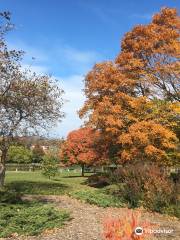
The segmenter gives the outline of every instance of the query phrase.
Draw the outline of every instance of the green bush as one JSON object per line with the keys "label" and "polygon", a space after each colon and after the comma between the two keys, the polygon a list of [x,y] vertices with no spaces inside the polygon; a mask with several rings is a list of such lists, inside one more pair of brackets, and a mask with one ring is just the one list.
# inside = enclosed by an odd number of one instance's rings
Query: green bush
{"label": "green bush", "polygon": [[112,195],[116,197],[118,197],[116,196],[120,197],[119,194],[119,190],[121,185],[123,188],[123,184],[118,184],[120,185],[114,184],[110,184],[112,185],[109,185],[101,189],[101,192],[107,194],[108,195]]}
{"label": "green bush", "polygon": [[170,176],[171,178],[174,182],[175,183],[179,183],[180,185],[180,170],[176,171],[178,172],[172,172]]}
{"label": "green bush", "polygon": [[63,225],[65,221],[70,220],[69,213],[68,213],[64,211],[60,211],[56,210],[49,205],[45,205],[41,203],[33,202],[29,203],[28,201],[27,203],[17,204],[0,204],[0,237],[8,237],[13,236],[14,232],[15,233],[19,235],[37,235],[44,231],[46,229],[51,229],[55,227],[59,227]]}
{"label": "green bush", "polygon": [[180,202],[176,203],[178,204],[172,204],[167,207],[162,208],[161,211],[162,213],[177,217],[178,218],[180,218]]}
{"label": "green bush", "polygon": [[21,197],[20,193],[19,193],[14,190],[2,189],[4,190],[0,190],[0,203],[14,203],[21,202]]}
{"label": "green bush", "polygon": [[117,198],[111,195],[108,195],[98,190],[93,191],[87,190],[80,190],[82,191],[78,191],[70,193],[69,195],[76,198],[84,201],[90,204],[93,204],[102,207],[121,207],[125,205]]}
{"label": "green bush", "polygon": [[33,149],[32,152],[32,162],[35,163],[41,163],[45,154],[45,153],[42,147],[40,146],[42,145],[36,144],[35,144]]}

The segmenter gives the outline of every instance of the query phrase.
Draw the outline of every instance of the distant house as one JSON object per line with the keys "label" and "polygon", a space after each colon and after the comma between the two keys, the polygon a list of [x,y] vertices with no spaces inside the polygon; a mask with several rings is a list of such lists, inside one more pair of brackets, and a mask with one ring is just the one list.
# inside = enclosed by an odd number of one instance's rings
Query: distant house
{"label": "distant house", "polygon": [[[40,145],[40,146],[44,152],[46,154],[47,154],[49,150],[49,146],[45,145]],[[32,150],[37,146],[35,145],[31,145],[30,149],[31,147],[31,151]]]}

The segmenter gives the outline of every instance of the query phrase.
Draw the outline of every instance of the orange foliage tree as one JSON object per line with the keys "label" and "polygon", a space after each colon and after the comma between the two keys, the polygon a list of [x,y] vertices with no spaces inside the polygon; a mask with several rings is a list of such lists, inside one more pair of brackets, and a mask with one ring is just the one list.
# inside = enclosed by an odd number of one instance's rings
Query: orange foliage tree
{"label": "orange foliage tree", "polygon": [[90,128],[80,128],[69,133],[66,140],[62,146],[60,152],[60,157],[65,160],[67,164],[80,164],[82,168],[82,176],[84,176],[84,168],[86,164],[88,166],[93,164],[99,159],[99,155],[97,150],[96,152],[96,142],[98,141],[99,133]]}
{"label": "orange foliage tree", "polygon": [[180,19],[177,13],[177,10],[172,8],[162,8],[160,13],[154,15],[151,23],[146,25],[139,25],[134,27],[130,32],[126,33],[121,45],[122,50],[116,59],[116,62],[126,76],[136,82],[136,86],[137,94],[150,97],[151,96],[162,97],[171,101],[180,101],[180,95],[179,83],[180,73],[180,64],[179,60],[180,48]]}
{"label": "orange foliage tree", "polygon": [[116,155],[117,151],[121,146],[119,145],[117,140],[120,134],[124,131],[131,121],[127,116],[131,108],[131,102],[133,98],[128,93],[133,94],[133,90],[134,86],[132,82],[126,80],[123,74],[121,74],[116,65],[112,62],[103,62],[105,63],[96,64],[92,70],[87,75],[85,81],[85,93],[87,97],[87,100],[84,105],[80,112],[80,117],[84,117],[89,118],[88,124],[91,126],[94,126],[98,129],[100,129],[102,138],[105,145],[109,146],[109,156],[112,155],[112,160],[116,159]]}
{"label": "orange foliage tree", "polygon": [[[178,56],[180,52],[179,36],[179,31],[180,21],[176,9],[167,8],[163,8],[160,13],[156,14],[150,24],[137,26],[131,31],[126,34],[122,42],[121,51],[115,61],[104,62],[95,65],[93,69],[88,73],[85,79],[85,94],[87,99],[79,113],[80,117],[87,119],[86,124],[100,130],[105,144],[110,146],[109,153],[113,152],[113,158],[122,163],[133,160],[131,159],[154,161],[161,164],[174,163],[167,158],[169,153],[175,151],[178,141],[175,134],[178,128],[179,115],[178,111],[180,83],[179,81],[180,69],[178,60]],[[114,151],[111,150],[113,146]]]}

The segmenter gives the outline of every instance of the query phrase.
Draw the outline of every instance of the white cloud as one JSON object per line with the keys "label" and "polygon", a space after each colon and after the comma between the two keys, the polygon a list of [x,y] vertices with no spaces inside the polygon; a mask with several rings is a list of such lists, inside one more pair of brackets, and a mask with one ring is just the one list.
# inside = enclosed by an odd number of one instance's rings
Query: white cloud
{"label": "white cloud", "polygon": [[79,119],[77,112],[82,106],[85,99],[85,97],[82,90],[84,86],[83,85],[83,76],[79,75],[73,75],[66,78],[56,77],[60,82],[60,86],[62,86],[65,91],[65,95],[64,96],[65,100],[67,100],[64,105],[63,110],[65,112],[66,116],[63,120],[57,127],[52,130],[52,137],[56,132],[56,135],[63,136],[65,137],[68,133],[69,132],[80,127],[83,123],[83,121]]}
{"label": "white cloud", "polygon": [[99,56],[100,55],[95,52],[91,51],[81,51],[77,49],[71,47],[67,47],[67,46],[60,50],[60,52],[61,50],[63,54],[64,52],[64,56],[68,61],[72,61],[80,63],[91,63],[95,61],[96,61]]}
{"label": "white cloud", "polygon": [[59,59],[59,64],[61,67],[62,68],[69,69],[73,75],[76,74],[81,75],[79,74],[84,74],[91,69],[91,68],[95,63],[100,61],[102,60],[102,56],[98,53],[95,51],[86,50],[82,50],[66,45],[60,45],[56,50],[56,59]]}

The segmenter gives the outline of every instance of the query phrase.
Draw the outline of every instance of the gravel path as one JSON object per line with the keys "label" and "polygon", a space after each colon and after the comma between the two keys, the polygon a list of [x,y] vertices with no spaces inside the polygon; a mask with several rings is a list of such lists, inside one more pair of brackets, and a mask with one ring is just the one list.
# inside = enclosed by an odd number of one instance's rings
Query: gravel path
{"label": "gravel path", "polygon": [[[57,207],[69,210],[73,219],[69,222],[62,228],[51,232],[45,233],[37,237],[13,237],[13,240],[74,240],[102,240],[102,231],[103,229],[102,224],[104,220],[109,217],[114,217],[121,216],[127,212],[127,208],[103,208],[92,205],[87,204],[75,199],[73,199],[67,196],[29,196],[25,198],[32,199],[36,199],[55,203]],[[164,234],[153,237],[153,239],[168,240],[180,240],[180,222],[176,218],[172,218],[158,214],[154,214],[148,213],[142,210],[143,211],[142,216],[143,218],[147,219],[153,223],[157,223],[160,227],[158,228],[172,229],[174,230],[172,234]]]}

